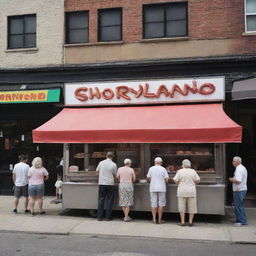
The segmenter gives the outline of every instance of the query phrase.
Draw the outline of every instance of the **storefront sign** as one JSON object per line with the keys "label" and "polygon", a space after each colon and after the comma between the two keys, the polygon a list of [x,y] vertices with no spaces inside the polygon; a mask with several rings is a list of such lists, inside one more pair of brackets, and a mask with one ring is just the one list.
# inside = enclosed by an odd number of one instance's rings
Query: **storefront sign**
{"label": "storefront sign", "polygon": [[219,77],[215,78],[182,79],[170,80],[155,80],[133,81],[128,81],[93,83],[65,83],[65,105],[107,105],[140,104],[176,103],[214,101],[224,101],[224,97],[225,93],[224,88],[224,77]]}
{"label": "storefront sign", "polygon": [[52,89],[48,90],[38,90],[10,91],[0,91],[0,103],[30,103],[51,102],[59,102],[60,96],[60,89]]}

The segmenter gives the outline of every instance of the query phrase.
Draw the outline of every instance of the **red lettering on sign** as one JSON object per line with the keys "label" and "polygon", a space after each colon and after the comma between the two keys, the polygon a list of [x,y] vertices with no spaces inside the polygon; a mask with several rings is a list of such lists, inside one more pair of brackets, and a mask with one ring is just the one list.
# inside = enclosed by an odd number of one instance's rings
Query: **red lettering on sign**
{"label": "red lettering on sign", "polygon": [[11,94],[6,94],[6,100],[11,100]]}
{"label": "red lettering on sign", "polygon": [[92,88],[89,88],[89,99],[94,99],[95,96],[97,99],[100,99],[101,97],[100,91],[98,87],[95,87],[94,90],[95,88],[95,92],[93,92],[93,88]]}
{"label": "red lettering on sign", "polygon": [[12,94],[12,100],[18,100],[18,94]]}
{"label": "red lettering on sign", "polygon": [[130,98],[127,94],[129,91],[129,87],[125,86],[117,86],[116,89],[116,98],[119,99],[122,97],[123,98],[127,100],[131,100],[131,96]]}
{"label": "red lettering on sign", "polygon": [[102,97],[106,100],[109,100],[113,98],[114,97],[114,93],[112,89],[108,88],[107,88],[105,89],[104,89],[102,93]]}
{"label": "red lettering on sign", "polygon": [[37,100],[37,94],[35,93],[31,93],[30,96],[30,100]]}
{"label": "red lettering on sign", "polygon": [[204,95],[208,95],[214,93],[216,89],[214,85],[211,83],[204,83],[204,84],[200,86],[199,91],[200,94]]}
{"label": "red lettering on sign", "polygon": [[162,94],[164,94],[167,98],[169,96],[169,92],[166,86],[165,85],[161,85],[158,89],[156,94],[158,99],[161,95]]}
{"label": "red lettering on sign", "polygon": [[41,100],[45,100],[46,98],[46,94],[44,93],[39,93],[38,95],[38,99]]}
{"label": "red lettering on sign", "polygon": [[149,88],[149,84],[147,83],[145,83],[144,88],[144,94],[143,92],[144,97],[149,98],[156,98],[157,97],[156,94],[152,93],[150,93],[148,92]]}
{"label": "red lettering on sign", "polygon": [[194,79],[192,82],[192,87],[189,85],[185,83],[184,85],[184,89],[187,93],[187,95],[189,91],[194,94],[198,93],[197,83]]}
{"label": "red lettering on sign", "polygon": [[88,100],[88,96],[84,93],[86,93],[88,89],[87,87],[79,87],[81,88],[77,88],[74,93],[76,99],[78,99],[80,101],[86,101]]}
{"label": "red lettering on sign", "polygon": [[143,86],[141,85],[139,85],[139,89],[137,90],[136,90],[133,88],[129,88],[129,91],[134,94],[135,94],[135,97],[138,98],[142,95],[143,91]]}
{"label": "red lettering on sign", "polygon": [[170,97],[173,98],[174,97],[174,93],[176,92],[184,96],[187,96],[188,92],[189,91],[185,91],[184,89],[184,91],[176,84],[174,84],[170,92]]}

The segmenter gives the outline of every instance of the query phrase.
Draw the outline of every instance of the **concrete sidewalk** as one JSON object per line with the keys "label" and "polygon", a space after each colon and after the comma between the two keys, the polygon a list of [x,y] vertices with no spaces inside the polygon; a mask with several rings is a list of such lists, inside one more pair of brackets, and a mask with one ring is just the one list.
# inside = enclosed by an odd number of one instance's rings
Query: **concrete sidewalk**
{"label": "concrete sidewalk", "polygon": [[134,220],[130,222],[125,222],[117,218],[109,222],[104,221],[100,222],[93,218],[87,217],[80,217],[63,215],[62,204],[50,204],[54,197],[46,197],[44,201],[44,208],[48,214],[44,215],[37,215],[33,217],[23,214],[23,199],[21,199],[18,211],[21,213],[15,214],[11,213],[13,208],[13,196],[0,196],[0,232],[26,232],[46,234],[60,234],[64,235],[73,234],[98,235],[134,236],[141,237],[151,237],[169,239],[188,239],[197,240],[222,241],[240,243],[256,243],[256,208],[247,208],[247,213],[249,220],[249,225],[241,227],[233,227],[231,221],[232,213],[231,209],[227,209],[228,214],[218,222],[195,222],[195,227],[181,227],[177,225],[178,219],[170,220],[163,224],[159,225],[155,225],[147,220]]}

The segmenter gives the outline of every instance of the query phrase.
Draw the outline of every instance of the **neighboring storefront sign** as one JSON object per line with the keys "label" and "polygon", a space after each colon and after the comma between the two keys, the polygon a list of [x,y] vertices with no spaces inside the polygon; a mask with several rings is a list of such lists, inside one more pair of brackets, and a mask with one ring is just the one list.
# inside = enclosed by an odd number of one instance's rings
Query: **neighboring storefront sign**
{"label": "neighboring storefront sign", "polygon": [[60,89],[51,89],[47,90],[32,90],[12,91],[0,91],[0,103],[30,103],[51,102],[59,102],[60,98]]}
{"label": "neighboring storefront sign", "polygon": [[200,102],[219,101],[224,101],[225,96],[224,77],[212,77],[208,78],[184,79],[145,80],[139,81],[122,81],[86,83],[65,83],[65,105],[85,105],[112,105],[147,104],[172,103]]}

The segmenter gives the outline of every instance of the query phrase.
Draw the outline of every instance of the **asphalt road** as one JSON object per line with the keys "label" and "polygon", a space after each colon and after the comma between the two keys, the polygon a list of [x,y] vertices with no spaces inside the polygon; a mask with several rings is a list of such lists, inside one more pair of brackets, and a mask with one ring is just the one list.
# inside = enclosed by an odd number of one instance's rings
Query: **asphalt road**
{"label": "asphalt road", "polygon": [[115,237],[113,236],[104,237],[75,235],[70,236],[50,235],[41,235],[18,233],[0,233],[0,256],[88,256],[86,255],[95,256],[99,255],[110,256],[143,256],[147,255],[154,256],[211,256],[219,255],[232,256],[242,256],[240,255],[252,256],[256,255],[256,244],[233,244],[222,242],[208,242],[181,240],[170,240],[146,238]]}

